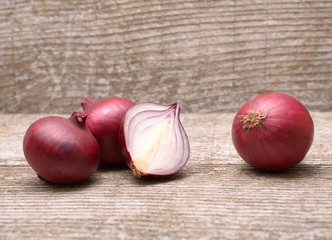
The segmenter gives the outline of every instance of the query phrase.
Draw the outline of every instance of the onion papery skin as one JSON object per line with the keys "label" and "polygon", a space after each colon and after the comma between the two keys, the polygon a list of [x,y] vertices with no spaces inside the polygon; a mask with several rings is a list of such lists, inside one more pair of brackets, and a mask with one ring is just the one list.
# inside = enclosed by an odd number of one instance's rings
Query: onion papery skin
{"label": "onion papery skin", "polygon": [[23,149],[26,160],[39,177],[53,183],[60,184],[72,184],[82,182],[88,179],[97,169],[100,161],[100,153],[98,143],[91,133],[86,127],[84,121],[84,115],[74,112],[69,119],[56,116],[51,116],[39,119],[29,126],[25,134],[23,142]]}
{"label": "onion papery skin", "polygon": [[[172,175],[180,171],[186,164],[189,158],[190,150],[189,140],[184,128],[180,120],[180,108],[179,104],[175,103],[171,105],[163,105],[152,103],[140,103],[129,109],[122,122],[120,129],[120,144],[127,161],[127,165],[132,169],[133,173],[136,177],[148,176],[153,177],[163,177]],[[147,157],[142,161],[137,158],[137,155],[146,156],[142,153],[147,151],[147,155],[152,156],[152,158]],[[159,144],[154,143],[159,142]]]}
{"label": "onion papery skin", "polygon": [[86,117],[86,124],[89,129],[93,135],[97,140],[100,148],[101,154],[101,164],[107,166],[117,166],[126,165],[126,160],[122,153],[121,149],[119,145],[119,131],[121,122],[124,116],[128,109],[135,105],[135,103],[125,98],[111,98],[105,99],[101,101],[96,101],[91,98],[86,97],[81,100],[81,105],[83,109],[83,113]]}
{"label": "onion papery skin", "polygon": [[259,170],[274,171],[280,171],[288,169],[300,163],[304,158],[312,145],[314,134],[314,124],[309,112],[303,104],[291,96],[281,93],[276,92],[259,95],[250,100],[241,107],[234,119],[232,127],[232,138],[234,146],[241,158],[250,165]]}

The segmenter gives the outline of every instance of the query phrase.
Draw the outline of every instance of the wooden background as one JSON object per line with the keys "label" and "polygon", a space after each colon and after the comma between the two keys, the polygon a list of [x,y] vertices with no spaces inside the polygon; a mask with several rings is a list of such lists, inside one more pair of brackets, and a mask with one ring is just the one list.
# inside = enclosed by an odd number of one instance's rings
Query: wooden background
{"label": "wooden background", "polygon": [[280,91],[293,95],[313,110],[332,111],[332,0],[276,0],[210,1],[188,0],[181,1],[169,0],[123,0],[111,1],[89,0],[70,1],[36,0],[2,0],[0,6],[0,113],[47,113],[51,112],[68,113],[80,109],[80,100],[84,95],[100,99],[112,96],[126,97],[138,102],[149,101],[163,103],[180,102],[184,112],[213,112],[220,111],[229,112],[239,108],[245,100],[259,93],[269,91]]}

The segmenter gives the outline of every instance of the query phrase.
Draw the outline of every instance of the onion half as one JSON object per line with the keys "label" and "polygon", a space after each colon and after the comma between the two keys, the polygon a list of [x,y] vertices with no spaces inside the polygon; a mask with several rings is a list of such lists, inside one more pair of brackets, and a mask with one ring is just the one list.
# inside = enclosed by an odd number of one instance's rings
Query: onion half
{"label": "onion half", "polygon": [[120,142],[123,152],[126,157],[128,166],[132,169],[135,176],[140,177],[145,175],[154,176],[166,176],[171,175],[179,171],[184,167],[188,160],[190,150],[188,137],[180,120],[180,106],[176,103],[167,106],[151,103],[142,103],[134,106],[126,112],[120,128]]}

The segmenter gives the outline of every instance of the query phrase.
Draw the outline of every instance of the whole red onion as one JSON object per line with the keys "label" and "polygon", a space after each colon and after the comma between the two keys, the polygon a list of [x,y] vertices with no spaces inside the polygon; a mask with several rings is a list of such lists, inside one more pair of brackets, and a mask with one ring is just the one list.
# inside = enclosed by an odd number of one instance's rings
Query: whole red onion
{"label": "whole red onion", "polygon": [[250,165],[260,170],[278,171],[287,169],[296,165],[303,160],[310,148],[313,140],[314,132],[314,127],[312,119],[308,111],[302,103],[292,97],[282,93],[267,93],[255,97],[244,104],[234,118],[232,129],[232,138],[234,146],[241,157]]}
{"label": "whole red onion", "polygon": [[25,134],[23,142],[23,149],[26,160],[41,178],[54,183],[65,184],[69,184],[81,182],[89,178],[94,173],[98,166],[100,161],[99,148],[97,141],[86,127],[84,121],[84,115],[74,112],[69,119],[53,116],[43,118],[36,121],[29,127]]}
{"label": "whole red onion", "polygon": [[140,103],[128,110],[123,119],[120,129],[120,142],[123,152],[126,157],[128,166],[131,168],[135,176],[139,177],[144,176],[158,176],[158,177],[171,175],[176,173],[182,169],[188,161],[190,149],[189,142],[187,135],[180,120],[180,106],[176,103],[167,106],[151,103]]}
{"label": "whole red onion", "polygon": [[82,99],[81,104],[84,112],[83,113],[86,117],[86,125],[97,140],[99,144],[101,152],[101,164],[112,166],[121,165],[125,165],[125,159],[121,151],[118,140],[119,140],[119,130],[122,119],[128,109],[134,105],[133,101],[123,98],[109,98],[98,102],[90,98],[86,97]]}

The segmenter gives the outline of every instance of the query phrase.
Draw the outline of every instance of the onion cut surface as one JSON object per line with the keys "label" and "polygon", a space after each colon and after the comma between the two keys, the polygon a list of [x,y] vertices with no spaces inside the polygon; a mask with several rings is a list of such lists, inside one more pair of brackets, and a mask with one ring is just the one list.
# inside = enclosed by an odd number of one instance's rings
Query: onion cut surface
{"label": "onion cut surface", "polygon": [[127,158],[127,164],[133,171],[134,175],[139,177],[144,175],[157,176],[165,176],[173,174],[182,169],[188,161],[190,149],[189,142],[187,135],[180,120],[180,106],[176,103],[167,106],[151,103],[140,103],[128,110],[123,120],[121,130],[122,130],[121,141],[123,151]]}

